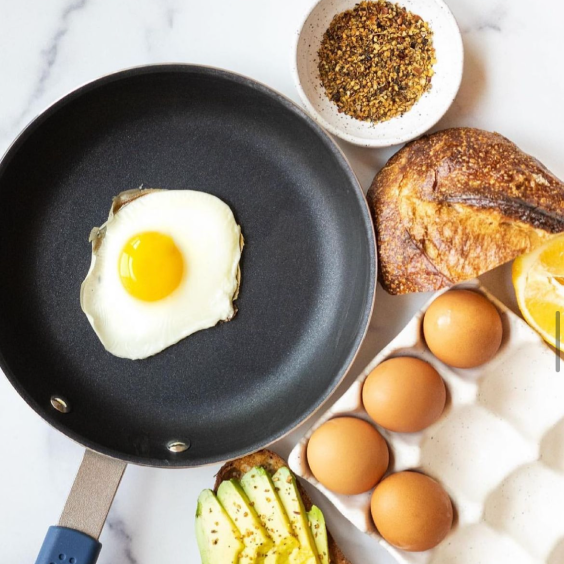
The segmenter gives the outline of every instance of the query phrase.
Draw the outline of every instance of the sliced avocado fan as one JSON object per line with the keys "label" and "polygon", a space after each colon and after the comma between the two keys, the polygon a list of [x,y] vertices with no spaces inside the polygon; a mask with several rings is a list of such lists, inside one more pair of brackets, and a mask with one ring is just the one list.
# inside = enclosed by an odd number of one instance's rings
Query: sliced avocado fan
{"label": "sliced avocado fan", "polygon": [[232,479],[221,482],[216,495],[209,489],[202,491],[198,499],[196,514],[196,537],[201,556],[202,564],[329,564],[328,536],[324,516],[316,505],[306,512],[295,477],[288,468],[282,467],[272,477],[263,467],[254,467],[239,480]]}

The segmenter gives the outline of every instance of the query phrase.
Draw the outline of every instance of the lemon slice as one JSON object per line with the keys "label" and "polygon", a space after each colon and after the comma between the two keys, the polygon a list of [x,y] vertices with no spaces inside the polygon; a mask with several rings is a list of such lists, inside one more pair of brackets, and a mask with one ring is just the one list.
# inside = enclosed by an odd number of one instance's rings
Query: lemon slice
{"label": "lemon slice", "polygon": [[[528,323],[549,343],[564,352],[563,336],[564,314],[564,233],[553,238],[532,252],[517,258],[513,265],[512,276],[518,304],[522,314]],[[557,316],[559,320],[559,326],[557,329]]]}

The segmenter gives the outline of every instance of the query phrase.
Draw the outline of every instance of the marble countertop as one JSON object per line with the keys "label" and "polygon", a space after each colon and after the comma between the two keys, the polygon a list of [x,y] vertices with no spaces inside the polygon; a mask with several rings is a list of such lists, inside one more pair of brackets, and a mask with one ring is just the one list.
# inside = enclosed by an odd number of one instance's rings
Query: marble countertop
{"label": "marble countertop", "polygon": [[[258,79],[298,101],[290,70],[293,35],[313,0],[216,0],[212,2],[185,0],[0,0],[0,154],[4,152],[19,132],[37,114],[62,95],[99,76],[131,66],[167,62],[197,63],[221,67]],[[466,60],[461,90],[452,107],[435,129],[465,125],[499,131],[545,163],[557,176],[564,178],[562,151],[564,136],[564,75],[562,71],[564,4],[551,0],[448,0],[463,33]],[[84,450],[48,426],[23,402],[4,377],[0,377],[0,545],[3,562],[33,563],[48,526],[56,523]],[[193,516],[199,490],[211,486],[218,467],[171,471],[129,466],[103,531],[100,564],[197,563],[199,559],[193,531]],[[379,288],[374,317],[365,343],[347,381],[351,381],[371,357],[395,336],[428,295],[392,297]],[[325,510],[331,530],[352,562],[386,564],[394,561],[376,542],[357,531],[314,491],[313,498]],[[376,172],[396,149],[363,149],[340,143],[366,190]],[[497,297],[515,310],[515,302],[507,265],[484,276],[483,281]],[[284,456],[306,429],[302,427],[273,447]]]}

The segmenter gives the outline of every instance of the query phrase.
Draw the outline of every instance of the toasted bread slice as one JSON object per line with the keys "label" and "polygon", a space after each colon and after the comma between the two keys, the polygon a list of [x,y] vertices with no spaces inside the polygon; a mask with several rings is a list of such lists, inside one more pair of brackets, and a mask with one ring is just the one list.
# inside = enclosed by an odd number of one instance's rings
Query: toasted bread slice
{"label": "toasted bread slice", "polygon": [[[223,481],[233,479],[239,480],[246,472],[257,466],[262,467],[272,475],[280,468],[289,465],[280,456],[269,450],[265,449],[226,463],[219,471],[217,475],[214,490],[216,493],[219,486]],[[350,564],[350,561],[345,557],[328,530],[328,541],[330,564]],[[298,481],[297,483],[299,492],[303,501],[306,511],[310,510],[313,504],[306,491]]]}

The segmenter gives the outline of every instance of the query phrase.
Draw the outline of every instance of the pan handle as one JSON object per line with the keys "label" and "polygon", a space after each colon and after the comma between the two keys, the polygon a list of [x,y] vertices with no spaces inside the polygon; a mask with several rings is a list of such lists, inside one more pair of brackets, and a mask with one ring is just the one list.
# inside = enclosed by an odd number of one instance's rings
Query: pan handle
{"label": "pan handle", "polygon": [[116,492],[126,467],[126,463],[94,452],[87,449],[72,487],[58,525],[49,529],[35,564],[96,564],[102,545],[98,540]]}

